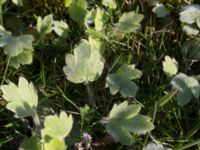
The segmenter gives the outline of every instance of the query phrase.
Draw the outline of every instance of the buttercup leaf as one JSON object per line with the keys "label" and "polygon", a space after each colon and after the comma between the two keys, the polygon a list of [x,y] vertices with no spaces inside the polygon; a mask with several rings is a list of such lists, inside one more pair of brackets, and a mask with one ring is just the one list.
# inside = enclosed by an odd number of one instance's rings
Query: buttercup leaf
{"label": "buttercup leaf", "polygon": [[87,10],[87,4],[86,0],[71,0],[71,2],[69,6],[69,14],[71,18],[75,21],[80,24],[83,24],[84,22],[85,16],[86,18]]}
{"label": "buttercup leaf", "polygon": [[28,138],[27,136],[25,139],[24,139],[22,144],[21,145],[20,150],[42,150],[42,143],[41,145],[40,140],[39,142],[37,138],[33,136],[33,137]]}
{"label": "buttercup leaf", "polygon": [[114,104],[114,105],[110,112],[108,119],[109,120],[107,124],[106,125],[106,130],[115,140],[116,141],[120,141],[122,144],[129,145],[132,143],[132,137],[131,133],[140,134],[144,134],[154,129],[154,125],[150,122],[151,118],[147,116],[141,115],[139,114],[141,107],[141,106],[133,104],[130,105],[129,106],[127,101],[118,104]]}
{"label": "buttercup leaf", "polygon": [[185,74],[181,73],[178,74],[173,78],[171,82],[172,88],[178,90],[177,97],[178,104],[181,106],[183,106],[190,102],[190,101],[192,97],[192,94],[197,100],[199,97],[200,87],[199,83],[195,78],[186,76]]}
{"label": "buttercup leaf", "polygon": [[155,7],[154,7],[152,11],[155,13],[158,18],[166,17],[169,13],[166,7],[164,7],[166,6],[161,3],[157,3]]}
{"label": "buttercup leaf", "polygon": [[39,17],[37,19],[37,31],[41,34],[47,34],[51,32],[53,28],[52,29],[53,21],[53,15],[51,14],[46,16],[42,19],[43,18]]}
{"label": "buttercup leaf", "polygon": [[63,69],[66,76],[69,81],[76,83],[91,82],[97,79],[101,74],[103,70],[104,64],[103,58],[99,52],[100,51],[92,50],[90,45],[88,41],[86,40],[82,40],[80,44],[74,49],[74,54],[75,55],[67,54],[65,59],[66,61],[67,67],[66,65]]}
{"label": "buttercup leaf", "polygon": [[143,19],[143,15],[139,14],[137,14],[133,11],[130,12],[126,13],[125,13],[121,16],[117,24],[116,23],[115,31],[124,33],[128,33],[133,32],[140,28],[140,23],[142,20]]}
{"label": "buttercup leaf", "polygon": [[117,71],[116,73],[108,74],[107,78],[106,79],[106,87],[109,87],[110,89],[111,94],[115,95],[118,91],[124,97],[134,97],[136,94],[139,88],[138,87],[133,81],[130,81],[133,79],[140,78],[142,74],[142,72],[137,69],[136,70],[134,65],[122,65]]}
{"label": "buttercup leaf", "polygon": [[62,37],[66,37],[68,33],[69,29],[68,25],[66,25],[68,24],[63,21],[54,21],[53,25],[54,23],[54,27],[53,28],[57,35],[58,35]]}
{"label": "buttercup leaf", "polygon": [[38,96],[33,84],[28,82],[25,78],[21,77],[19,79],[18,86],[17,86],[13,83],[12,82],[7,85],[3,85],[2,84],[1,89],[3,93],[3,98],[8,101],[7,108],[15,113],[19,117],[33,116],[38,103]]}
{"label": "buttercup leaf", "polygon": [[45,143],[44,148],[46,150],[66,150],[67,149],[67,145],[66,147],[64,140],[53,139],[51,140],[49,141],[51,142]]}
{"label": "buttercup leaf", "polygon": [[59,117],[55,115],[53,116],[48,116],[45,118],[44,125],[44,129],[42,131],[42,137],[45,138],[45,136],[50,136],[51,138],[55,138],[61,140],[63,140],[69,133],[71,129],[73,124],[73,120],[71,115],[68,116],[65,112],[61,112]]}
{"label": "buttercup leaf", "polygon": [[110,9],[116,9],[117,7],[116,2],[115,4],[114,0],[102,0],[102,4]]}
{"label": "buttercup leaf", "polygon": [[178,69],[178,63],[175,59],[168,56],[165,56],[165,61],[163,63],[163,71],[167,74],[165,75],[171,76],[175,75],[177,73]]}

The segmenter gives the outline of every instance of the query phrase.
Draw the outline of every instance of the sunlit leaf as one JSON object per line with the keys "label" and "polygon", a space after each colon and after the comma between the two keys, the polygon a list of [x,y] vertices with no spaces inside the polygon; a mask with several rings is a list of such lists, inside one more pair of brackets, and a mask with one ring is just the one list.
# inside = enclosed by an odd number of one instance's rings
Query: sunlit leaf
{"label": "sunlit leaf", "polygon": [[37,31],[41,34],[46,34],[50,33],[53,29],[52,27],[53,23],[53,15],[52,14],[45,16],[43,19],[39,16],[37,19]]}
{"label": "sunlit leaf", "polygon": [[188,25],[184,25],[183,27],[183,31],[188,35],[198,35],[199,34],[199,30],[195,28]]}
{"label": "sunlit leaf", "polygon": [[196,22],[196,21],[200,16],[200,5],[188,5],[184,7],[184,9],[180,14],[180,21],[186,23],[191,24]]}
{"label": "sunlit leaf", "polygon": [[11,82],[7,85],[3,85],[2,84],[1,89],[3,93],[3,98],[8,101],[7,108],[15,113],[19,117],[33,116],[34,114],[35,108],[37,107],[38,101],[38,96],[33,84],[28,82],[24,77],[20,77],[19,79],[18,86]]}
{"label": "sunlit leaf", "polygon": [[42,137],[50,136],[52,138],[56,138],[60,140],[63,140],[69,133],[72,128],[73,122],[72,116],[70,115],[68,116],[65,112],[61,112],[59,117],[55,115],[53,116],[48,116],[45,118],[44,125],[44,129],[42,131]]}
{"label": "sunlit leaf", "polygon": [[140,134],[144,134],[151,131],[154,127],[154,126],[151,122],[149,117],[145,116],[139,114],[141,107],[140,105],[136,105],[134,104],[128,105],[128,102],[126,101],[119,104],[114,104],[113,108],[112,108],[108,117],[108,121],[109,120],[106,126],[106,130],[115,140],[116,141],[120,141],[122,144],[129,145],[132,143],[132,134],[130,133]]}
{"label": "sunlit leaf", "polygon": [[116,9],[117,7],[117,6],[114,0],[102,0],[102,4],[110,9]]}
{"label": "sunlit leaf", "polygon": [[144,16],[140,14],[136,14],[134,11],[130,11],[132,12],[125,13],[121,16],[115,27],[115,31],[124,33],[128,33],[133,32],[140,28],[140,22],[142,21],[143,17]]}
{"label": "sunlit leaf", "polygon": [[44,144],[44,150],[66,150],[67,149],[67,145],[66,147],[64,140],[63,140],[54,139],[50,140],[50,142]]}
{"label": "sunlit leaf", "polygon": [[71,0],[71,2],[69,6],[69,14],[71,18],[75,21],[80,24],[83,24],[84,22],[85,16],[86,18],[87,10],[87,4],[86,0]]}
{"label": "sunlit leaf", "polygon": [[165,75],[171,76],[175,75],[177,73],[178,69],[178,63],[175,59],[168,56],[165,56],[165,61],[163,63],[163,71],[167,74]]}
{"label": "sunlit leaf", "polygon": [[12,0],[13,3],[19,6],[23,6],[23,0]]}
{"label": "sunlit leaf", "polygon": [[105,22],[104,24],[105,16],[104,11],[102,9],[98,8],[96,10],[96,14],[95,18],[94,22],[95,20],[95,29],[98,31],[100,31],[104,29],[105,27]]}
{"label": "sunlit leaf", "polygon": [[166,17],[169,13],[166,7],[164,7],[166,6],[161,3],[157,3],[157,4],[153,9],[152,11],[155,13],[158,18]]}
{"label": "sunlit leaf", "polygon": [[177,89],[178,90],[177,97],[178,104],[181,106],[183,106],[190,102],[192,97],[192,94],[197,100],[199,97],[200,87],[199,83],[196,79],[192,77],[188,77],[188,76],[182,73],[177,74],[172,80],[171,83],[173,89]]}
{"label": "sunlit leaf", "polygon": [[142,74],[142,72],[137,69],[136,70],[134,65],[125,65],[127,64],[123,65],[115,72],[117,73],[108,74],[107,78],[106,79],[106,87],[109,87],[110,89],[111,94],[115,95],[116,93],[120,92],[120,94],[124,97],[134,97],[139,89],[137,85],[132,81],[130,80],[140,78]]}
{"label": "sunlit leaf", "polygon": [[93,50],[92,50],[90,45],[88,41],[86,40],[82,40],[80,44],[74,49],[74,55],[70,54],[67,54],[65,59],[67,64],[63,69],[66,76],[69,81],[76,83],[81,83],[90,81],[91,82],[97,79],[101,74],[103,70],[104,66],[104,62],[102,57],[99,51]]}
{"label": "sunlit leaf", "polygon": [[162,144],[158,144],[151,142],[152,143],[148,143],[143,149],[144,150],[165,150],[164,146]]}
{"label": "sunlit leaf", "polygon": [[69,7],[71,0],[64,0],[65,4],[65,7]]}
{"label": "sunlit leaf", "polygon": [[53,28],[57,35],[61,36],[62,37],[67,37],[69,29],[68,24],[67,26],[67,22],[66,24],[65,22],[61,20],[62,21],[55,21],[53,22],[54,26]]}

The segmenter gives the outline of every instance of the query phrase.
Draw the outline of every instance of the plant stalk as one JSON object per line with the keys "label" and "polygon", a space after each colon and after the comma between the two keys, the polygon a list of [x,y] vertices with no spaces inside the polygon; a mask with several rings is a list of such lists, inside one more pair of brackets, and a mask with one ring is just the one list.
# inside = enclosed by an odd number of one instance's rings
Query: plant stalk
{"label": "plant stalk", "polygon": [[33,122],[35,127],[35,133],[40,137],[41,137],[41,133],[42,125],[38,114],[36,110],[35,111],[33,118]]}
{"label": "plant stalk", "polygon": [[88,102],[89,106],[94,106],[95,105],[95,101],[93,93],[90,86],[89,82],[85,82],[85,84],[88,95],[89,99],[88,97]]}

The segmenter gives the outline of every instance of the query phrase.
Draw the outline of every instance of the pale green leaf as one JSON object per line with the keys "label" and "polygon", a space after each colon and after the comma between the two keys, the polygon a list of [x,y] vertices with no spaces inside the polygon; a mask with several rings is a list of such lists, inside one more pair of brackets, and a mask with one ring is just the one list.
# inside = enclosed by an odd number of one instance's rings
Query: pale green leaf
{"label": "pale green leaf", "polygon": [[178,63],[175,59],[168,56],[165,56],[165,61],[163,61],[163,71],[164,71],[166,75],[171,76],[175,75],[177,73],[178,69]]}
{"label": "pale green leaf", "polygon": [[105,50],[105,42],[104,42],[101,40],[97,38],[90,36],[89,36],[88,40],[92,50],[95,51],[99,51],[101,55],[102,54],[103,54]]}
{"label": "pale green leaf", "polygon": [[54,23],[54,27],[53,28],[57,35],[61,36],[62,37],[67,37],[69,29],[68,24],[67,26],[67,22],[66,24],[65,22],[61,20],[62,21],[54,21],[53,25]]}
{"label": "pale green leaf", "polygon": [[133,32],[140,28],[140,22],[142,21],[143,17],[144,16],[140,14],[136,14],[134,11],[130,11],[132,12],[125,13],[121,16],[115,27],[115,31],[117,32],[128,33]]}
{"label": "pale green leaf", "polygon": [[37,19],[37,31],[41,34],[46,34],[50,33],[53,29],[52,27],[53,23],[53,15],[51,14],[46,16],[42,19],[43,18],[39,17]]}
{"label": "pale green leaf", "polygon": [[151,142],[152,143],[148,143],[143,149],[144,150],[165,150],[164,146],[162,144],[158,144]]}
{"label": "pale green leaf", "polygon": [[71,0],[64,0],[65,4],[65,7],[69,7]]}
{"label": "pale green leaf", "polygon": [[116,93],[120,92],[120,94],[124,97],[135,97],[136,94],[139,88],[138,87],[133,81],[130,81],[133,79],[140,78],[142,74],[142,72],[137,69],[136,70],[134,65],[125,65],[127,64],[123,65],[115,72],[117,73],[108,74],[108,76],[106,78],[106,87],[109,87],[110,89],[111,94],[115,95]]}
{"label": "pale green leaf", "polygon": [[131,134],[124,128],[116,125],[118,124],[114,123],[110,122],[112,123],[108,123],[106,126],[106,130],[108,133],[108,134],[112,135],[112,136],[116,142],[120,141],[122,144],[126,145],[130,145],[132,141],[132,137]]}
{"label": "pale green leaf", "polygon": [[55,139],[50,140],[49,142],[44,144],[44,149],[47,150],[66,150],[67,149],[67,145],[66,147],[64,140],[60,140],[53,138]]}
{"label": "pale green leaf", "polygon": [[198,82],[195,78],[186,76],[185,74],[181,73],[178,74],[172,79],[171,84],[173,89],[177,89],[178,91],[177,96],[178,104],[181,106],[183,106],[190,102],[190,101],[192,97],[192,95],[197,99],[199,98],[200,86]]}
{"label": "pale green leaf", "polygon": [[99,8],[96,9],[96,14],[94,22],[95,22],[95,28],[97,31],[101,31],[105,28],[105,24],[104,19],[105,21],[105,15],[103,10]]}
{"label": "pale green leaf", "polygon": [[125,102],[118,104],[120,105],[114,104],[114,105],[110,112],[109,117],[110,119],[119,118],[126,119],[124,118],[128,119],[131,118],[135,116],[140,112],[141,106],[139,105],[129,105],[128,107],[128,103],[127,101],[123,101]]}
{"label": "pale green leaf", "polygon": [[182,47],[181,50],[182,55],[186,58],[192,60],[200,60],[200,42],[197,40],[190,40],[192,41],[185,42]]}
{"label": "pale green leaf", "polygon": [[21,53],[18,55],[14,57],[11,57],[10,60],[9,66],[11,66],[17,69],[21,66],[19,65],[31,64],[33,59],[33,51],[32,49],[29,49],[25,50]]}
{"label": "pale green leaf", "polygon": [[65,59],[66,61],[66,65],[63,69],[66,76],[69,81],[76,83],[81,83],[90,81],[91,82],[96,80],[101,74],[103,70],[104,64],[104,63],[103,59],[101,55],[98,51],[92,50],[90,45],[88,41],[86,40],[82,40],[80,44],[74,49],[74,55],[68,54],[67,54]]}
{"label": "pale green leaf", "polygon": [[23,6],[23,0],[12,0],[13,3],[19,6]]}
{"label": "pale green leaf", "polygon": [[42,150],[42,145],[39,140],[35,137],[34,136],[29,138],[27,136],[23,141],[21,145],[20,150]]}
{"label": "pale green leaf", "polygon": [[128,103],[129,102],[125,101],[122,103],[118,104],[114,104],[110,112],[109,117],[110,118],[114,118],[118,117],[118,116],[121,112],[125,111],[126,107],[127,109]]}
{"label": "pale green leaf", "polygon": [[155,13],[158,18],[166,17],[169,13],[166,7],[164,7],[166,6],[161,3],[157,3],[155,7],[154,7],[152,11]]}
{"label": "pale green leaf", "polygon": [[133,65],[123,64],[117,71],[116,73],[118,76],[126,78],[130,80],[137,79],[141,77],[142,76],[142,72],[134,67],[136,66],[132,64]]}
{"label": "pale green leaf", "polygon": [[68,116],[65,112],[61,112],[59,117],[55,115],[53,116],[48,116],[45,118],[44,125],[44,129],[42,131],[42,137],[45,138],[46,136],[50,136],[52,138],[56,138],[61,140],[67,136],[72,128],[73,122],[72,116],[70,115]]}
{"label": "pale green leaf", "polygon": [[150,131],[154,129],[154,127],[152,123],[149,121],[152,119],[146,116],[141,115],[138,115],[134,116],[135,117],[129,119],[125,119],[120,123],[121,125],[122,126],[132,132],[138,134],[145,134]]}
{"label": "pale green leaf", "polygon": [[186,23],[190,24],[195,23],[198,18],[200,18],[200,6],[198,5],[189,5],[184,8],[184,9],[180,14],[180,21]]}
{"label": "pale green leaf", "polygon": [[102,4],[106,7],[108,7],[110,9],[116,9],[117,7],[117,6],[114,0],[102,0]]}
{"label": "pale green leaf", "polygon": [[186,81],[185,81],[188,87],[188,89],[189,87],[193,95],[196,99],[198,99],[200,94],[200,85],[198,81],[194,78],[192,77],[188,77]]}
{"label": "pale green leaf", "polygon": [[84,22],[85,16],[86,18],[87,10],[87,4],[86,0],[71,0],[71,2],[69,6],[69,14],[71,18],[75,21],[80,24],[83,24]]}
{"label": "pale green leaf", "polygon": [[184,25],[183,27],[183,31],[188,35],[198,35],[199,34],[199,30],[195,28],[188,25]]}
{"label": "pale green leaf", "polygon": [[151,122],[151,118],[147,116],[141,115],[139,114],[141,107],[140,105],[134,104],[128,105],[128,102],[126,101],[116,105],[118,104],[114,104],[114,105],[110,112],[108,119],[107,118],[108,121],[106,125],[106,131],[116,140],[114,141],[119,141],[123,144],[128,145],[130,145],[132,141],[132,137],[131,133],[140,134],[144,134],[154,129],[154,125]]}
{"label": "pale green leaf", "polygon": [[37,107],[38,101],[38,96],[33,84],[28,82],[24,77],[20,77],[19,79],[18,86],[11,82],[7,85],[3,85],[2,84],[1,89],[3,93],[3,98],[8,101],[7,108],[15,113],[19,117],[23,117],[30,116],[34,115],[35,108]]}

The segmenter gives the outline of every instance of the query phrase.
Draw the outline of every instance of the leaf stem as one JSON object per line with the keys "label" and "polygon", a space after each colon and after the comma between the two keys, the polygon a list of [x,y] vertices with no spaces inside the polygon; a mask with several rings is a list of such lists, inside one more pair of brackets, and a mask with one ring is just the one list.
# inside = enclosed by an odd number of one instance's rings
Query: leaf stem
{"label": "leaf stem", "polygon": [[89,100],[88,98],[88,103],[90,106],[94,106],[95,105],[95,101],[93,93],[90,86],[89,82],[85,82],[86,89],[88,94]]}
{"label": "leaf stem", "polygon": [[33,118],[33,122],[35,126],[35,133],[40,137],[41,137],[41,133],[42,125],[38,114],[36,110],[35,110]]}
{"label": "leaf stem", "polygon": [[4,72],[2,82],[1,80],[1,85],[3,85],[5,80],[6,80],[6,76],[10,62],[11,57],[9,55],[7,62],[6,67]]}

